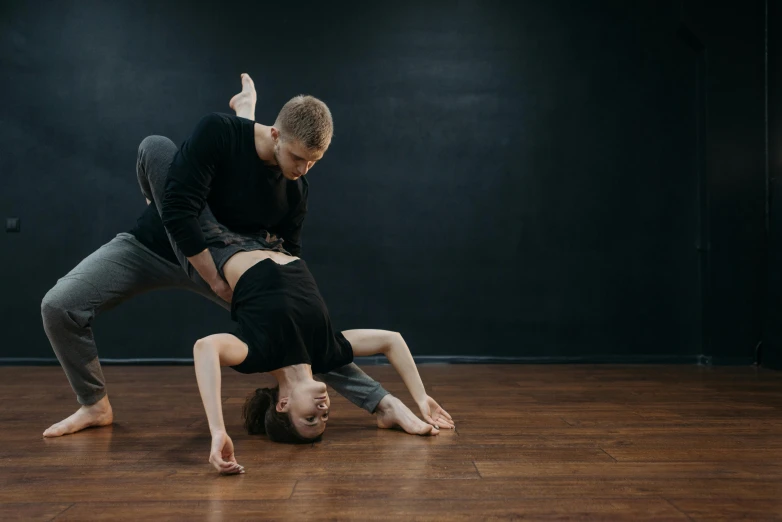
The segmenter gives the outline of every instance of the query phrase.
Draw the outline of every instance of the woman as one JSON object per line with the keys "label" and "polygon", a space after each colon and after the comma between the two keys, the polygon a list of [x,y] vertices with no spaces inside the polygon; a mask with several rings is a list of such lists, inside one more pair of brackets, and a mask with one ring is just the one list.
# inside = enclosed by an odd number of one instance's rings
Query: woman
{"label": "woman", "polygon": [[318,440],[325,430],[330,406],[326,385],[313,379],[313,373],[324,373],[352,362],[354,356],[385,354],[402,378],[421,411],[438,412],[438,426],[430,426],[426,434],[437,435],[439,426],[454,428],[452,419],[432,398],[427,395],[408,347],[399,334],[380,330],[333,331],[326,306],[311,273],[303,259],[272,250],[254,250],[235,253],[220,268],[233,292],[231,313],[238,326],[235,334],[216,334],[197,341],[194,348],[195,370],[212,437],[210,461],[218,471],[229,474],[245,472],[235,460],[231,438],[226,433],[222,415],[220,366],[229,366],[242,373],[268,372],[278,380],[278,388],[257,390],[246,402],[244,408],[245,427],[250,434],[265,433],[272,440],[291,443],[305,443]]}

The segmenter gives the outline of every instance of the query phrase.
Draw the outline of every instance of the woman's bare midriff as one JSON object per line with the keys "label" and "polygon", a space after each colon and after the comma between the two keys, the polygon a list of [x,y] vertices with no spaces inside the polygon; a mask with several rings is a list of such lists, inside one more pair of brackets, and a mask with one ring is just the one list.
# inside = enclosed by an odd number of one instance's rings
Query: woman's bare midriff
{"label": "woman's bare midriff", "polygon": [[223,267],[223,272],[230,287],[234,289],[238,281],[247,270],[259,262],[268,259],[278,264],[285,265],[300,258],[273,251],[257,250],[248,252],[239,252],[230,257],[225,263]]}

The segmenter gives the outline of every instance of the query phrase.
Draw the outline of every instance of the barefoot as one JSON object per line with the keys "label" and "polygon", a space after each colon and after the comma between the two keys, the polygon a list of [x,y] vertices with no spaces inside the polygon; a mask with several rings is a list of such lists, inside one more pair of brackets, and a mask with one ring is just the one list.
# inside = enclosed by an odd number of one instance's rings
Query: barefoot
{"label": "barefoot", "polygon": [[241,74],[242,87],[242,91],[234,96],[229,103],[229,107],[235,111],[237,116],[252,120],[255,120],[255,109],[257,97],[253,81],[247,73]]}
{"label": "barefoot", "polygon": [[113,411],[106,395],[99,402],[90,406],[83,406],[72,415],[47,429],[43,434],[44,437],[56,437],[77,432],[89,427],[109,426],[113,421]]}
{"label": "barefoot", "polygon": [[382,399],[377,408],[377,424],[379,428],[388,429],[398,427],[410,434],[427,435],[438,435],[440,431],[433,426],[422,421],[405,405],[398,399],[389,394]]}

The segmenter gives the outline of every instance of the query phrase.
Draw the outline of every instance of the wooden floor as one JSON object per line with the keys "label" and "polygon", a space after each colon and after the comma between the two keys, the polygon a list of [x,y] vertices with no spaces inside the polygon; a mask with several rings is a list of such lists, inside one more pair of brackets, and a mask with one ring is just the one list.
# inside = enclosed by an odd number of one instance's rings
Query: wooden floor
{"label": "wooden floor", "polygon": [[[782,520],[782,373],[748,368],[709,368],[690,366],[421,366],[430,393],[453,415],[458,429],[430,439],[376,428],[371,416],[334,396],[329,427],[321,443],[305,447],[277,444],[241,433],[240,406],[246,393],[271,380],[224,370],[226,422],[245,476],[220,476],[208,465],[209,437],[192,367],[106,367],[105,371],[115,412],[115,426],[44,441],[41,431],[75,409],[75,401],[60,368],[0,368],[0,502],[0,520],[305,520],[476,520],[481,519],[584,520]],[[406,402],[410,400],[390,366],[364,368]]]}

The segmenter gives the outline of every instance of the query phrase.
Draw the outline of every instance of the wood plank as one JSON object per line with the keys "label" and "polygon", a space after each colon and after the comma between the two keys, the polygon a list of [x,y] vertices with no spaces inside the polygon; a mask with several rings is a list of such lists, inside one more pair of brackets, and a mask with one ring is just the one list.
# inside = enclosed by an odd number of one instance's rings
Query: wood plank
{"label": "wood plank", "polygon": [[475,464],[482,478],[503,478],[572,477],[576,476],[612,479],[626,478],[668,480],[674,478],[685,478],[700,479],[718,476],[739,478],[760,479],[766,478],[775,481],[782,481],[782,463],[763,464],[759,463],[723,462],[712,462],[606,463],[601,462],[589,463],[534,463],[518,460],[508,460],[503,462],[495,461],[476,461]]}
{"label": "wood plank", "polygon": [[0,503],[18,502],[21,498],[26,502],[89,502],[99,498],[103,501],[131,501],[144,502],[176,500],[204,500],[208,499],[231,500],[276,500],[290,498],[296,481],[260,475],[221,476],[206,469],[198,474],[179,474],[173,471],[163,478],[157,474],[152,480],[145,474],[124,474],[111,478],[104,476],[83,476],[76,480],[64,480],[64,477],[33,475],[12,483],[5,484],[0,491]]}
{"label": "wood plank", "polygon": [[734,521],[738,520],[763,521],[777,521],[782,519],[782,491],[778,491],[776,498],[756,499],[740,498],[742,499],[732,498],[715,499],[671,498],[667,499],[680,510],[696,521]]}
{"label": "wood plank", "polygon": [[[347,458],[340,460],[319,461],[306,458],[296,458],[285,461],[275,461],[261,455],[247,453],[242,457],[237,457],[237,461],[246,468],[246,476],[257,475],[278,479],[293,480],[312,477],[327,480],[351,478],[386,480],[390,478],[415,479],[442,479],[475,480],[481,478],[471,460],[406,459],[399,455],[393,458],[371,460],[367,461],[356,458]],[[179,469],[178,474],[183,475],[194,473],[200,476],[203,471],[191,469]]]}
{"label": "wood plank", "polygon": [[446,500],[488,500],[531,499],[620,498],[675,497],[685,490],[690,499],[717,499],[734,498],[768,500],[782,498],[779,484],[763,479],[723,478],[709,478],[693,480],[686,478],[650,479],[587,477],[579,478],[543,476],[526,479],[485,478],[478,481],[431,480],[423,481],[400,480],[370,481],[347,479],[332,481],[305,479],[298,481],[292,499],[302,498],[332,500],[359,496],[377,499]]}
{"label": "wood plank", "polygon": [[512,519],[557,520],[622,518],[630,520],[661,521],[689,520],[686,516],[663,499],[566,499],[556,502],[527,499],[511,502],[472,500],[451,501],[445,504],[424,500],[395,500],[378,503],[376,499],[365,499],[359,495],[353,498],[340,499],[338,503],[325,502],[321,499],[309,500],[258,502],[146,502],[142,505],[125,503],[88,503],[78,504],[57,518],[57,522],[90,520],[99,521],[158,519],[173,520],[237,520],[273,519],[278,520],[394,520],[433,520],[467,521],[487,519]]}
{"label": "wood plank", "polygon": [[607,453],[620,462],[757,462],[761,463],[768,462],[776,462],[782,464],[782,449],[750,448],[729,448],[725,449],[711,448],[702,449],[696,446],[687,448],[678,447],[663,447],[651,449],[643,448],[616,448],[606,449]]}
{"label": "wood plank", "polygon": [[39,522],[48,522],[75,505],[71,503],[0,503],[0,520],[7,522],[12,521]]}

